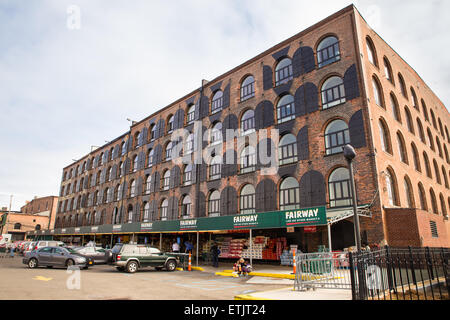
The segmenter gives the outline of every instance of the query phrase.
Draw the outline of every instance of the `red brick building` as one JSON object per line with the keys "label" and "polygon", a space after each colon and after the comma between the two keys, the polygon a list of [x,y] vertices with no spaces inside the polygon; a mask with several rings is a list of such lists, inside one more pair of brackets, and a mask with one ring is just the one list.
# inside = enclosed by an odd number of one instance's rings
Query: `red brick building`
{"label": "red brick building", "polygon": [[[352,144],[358,153],[354,163],[358,206],[371,217],[360,217],[363,242],[371,244],[388,244],[394,246],[449,246],[450,166],[450,117],[447,109],[420,77],[388,44],[369,27],[354,6],[350,6],[210,81],[205,81],[201,87],[131,126],[130,130],[63,169],[56,228],[117,224],[281,211],[326,205],[329,218],[336,221],[331,228],[333,250],[354,245],[353,220],[345,217],[352,205],[348,168],[341,149],[346,144]],[[295,232],[306,251],[315,251],[318,244],[328,244],[327,227],[320,226],[315,233],[307,233],[296,227]],[[183,156],[192,160],[197,152],[207,152],[213,158],[212,162],[197,164],[175,164],[174,145],[182,146]],[[264,176],[260,150],[269,146],[278,161],[278,172]],[[179,128],[188,132],[180,144],[172,135]],[[258,137],[255,145],[240,139],[247,136]],[[227,138],[226,129],[238,130],[238,136]],[[200,123],[201,131],[195,132],[195,123]],[[267,138],[262,137],[262,131],[269,134]],[[276,131],[279,138],[270,135]]]}

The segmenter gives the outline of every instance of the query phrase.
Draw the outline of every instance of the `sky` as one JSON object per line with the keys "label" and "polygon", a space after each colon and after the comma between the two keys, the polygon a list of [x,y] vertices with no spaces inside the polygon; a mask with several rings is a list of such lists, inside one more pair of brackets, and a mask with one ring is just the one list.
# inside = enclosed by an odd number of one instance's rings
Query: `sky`
{"label": "sky", "polygon": [[412,66],[448,108],[450,104],[450,72],[449,38],[450,21],[446,16],[450,10],[450,0],[409,1],[367,0],[346,1],[336,0],[307,1],[301,0],[176,0],[172,1],[146,0],[121,1],[115,0],[32,0],[28,1],[0,0],[0,207],[9,207],[10,195],[13,195],[12,210],[17,210],[35,196],[40,197],[59,194],[63,168],[90,152],[92,146],[100,146],[128,131],[130,126],[128,119],[139,121],[199,87],[202,79],[213,79],[347,6],[353,3],[373,29]]}

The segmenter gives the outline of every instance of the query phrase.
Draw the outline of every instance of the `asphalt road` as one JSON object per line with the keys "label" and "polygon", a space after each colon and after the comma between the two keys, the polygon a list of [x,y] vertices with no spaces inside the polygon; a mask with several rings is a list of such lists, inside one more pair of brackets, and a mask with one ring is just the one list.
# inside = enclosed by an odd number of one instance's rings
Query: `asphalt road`
{"label": "asphalt road", "polygon": [[286,286],[269,284],[255,284],[247,283],[248,278],[237,278],[217,276],[212,272],[190,271],[176,271],[172,272],[162,271],[157,271],[151,268],[141,270],[134,274],[117,271],[114,267],[106,265],[99,265],[92,267],[87,270],[71,271],[61,268],[52,268],[40,267],[36,269],[30,269],[22,263],[22,257],[13,258],[0,258],[0,300],[8,299],[13,300],[38,300],[42,299],[59,300],[73,299],[78,300],[113,300],[118,299],[143,300],[232,300],[235,295],[281,288]]}

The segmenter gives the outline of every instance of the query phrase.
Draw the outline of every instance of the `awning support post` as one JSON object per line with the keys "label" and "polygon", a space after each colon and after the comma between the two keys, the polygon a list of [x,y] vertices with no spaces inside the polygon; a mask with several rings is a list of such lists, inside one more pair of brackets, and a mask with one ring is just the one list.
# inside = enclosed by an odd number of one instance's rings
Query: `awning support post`
{"label": "awning support post", "polygon": [[250,229],[250,264],[252,267],[252,259],[253,253],[252,238],[252,229]]}
{"label": "awning support post", "polygon": [[199,233],[197,230],[197,238],[196,253],[196,265],[198,268],[199,252]]}
{"label": "awning support post", "polygon": [[329,223],[327,224],[328,232],[328,242],[330,253],[332,252],[332,248],[331,233],[331,224]]}

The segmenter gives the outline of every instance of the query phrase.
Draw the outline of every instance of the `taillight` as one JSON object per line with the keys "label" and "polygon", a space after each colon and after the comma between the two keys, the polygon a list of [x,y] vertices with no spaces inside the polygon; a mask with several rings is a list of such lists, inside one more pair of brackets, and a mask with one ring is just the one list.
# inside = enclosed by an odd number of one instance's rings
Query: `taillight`
{"label": "taillight", "polygon": [[117,255],[117,260],[120,260],[121,259],[121,255]]}

